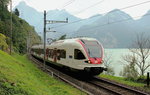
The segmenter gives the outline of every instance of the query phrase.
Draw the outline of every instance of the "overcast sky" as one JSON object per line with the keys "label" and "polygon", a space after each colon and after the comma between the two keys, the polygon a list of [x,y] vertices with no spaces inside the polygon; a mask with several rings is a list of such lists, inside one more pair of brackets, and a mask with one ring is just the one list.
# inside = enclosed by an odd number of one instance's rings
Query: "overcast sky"
{"label": "overcast sky", "polygon": [[[118,9],[122,8],[136,4],[147,1],[150,1],[148,0],[12,0],[13,4],[13,7],[15,7],[19,2],[24,1],[30,6],[34,8],[38,11],[43,12],[44,10],[48,11],[49,10],[59,9],[60,10],[65,9],[72,14],[78,17],[82,18],[86,18],[96,14],[101,14],[110,11],[114,9]],[[133,17],[138,16],[144,15],[149,9],[150,11],[150,2],[145,4],[144,4],[134,7],[123,10],[121,11],[124,11]]]}

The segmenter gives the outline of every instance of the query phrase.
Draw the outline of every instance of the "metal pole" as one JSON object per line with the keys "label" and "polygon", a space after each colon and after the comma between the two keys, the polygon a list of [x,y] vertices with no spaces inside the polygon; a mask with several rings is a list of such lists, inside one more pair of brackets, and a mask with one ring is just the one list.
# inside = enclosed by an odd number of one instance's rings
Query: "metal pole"
{"label": "metal pole", "polygon": [[12,53],[12,45],[13,47],[12,42],[12,0],[10,0],[10,13],[11,11],[10,15],[11,13],[10,20],[11,20],[10,23],[10,56]]}
{"label": "metal pole", "polygon": [[147,72],[147,87],[149,87],[149,72]]}
{"label": "metal pole", "polygon": [[32,31],[28,31],[27,40],[27,54],[31,53],[30,52],[30,32]]}
{"label": "metal pole", "polygon": [[29,43],[28,45],[29,40],[28,42],[29,33],[26,38],[26,45],[27,55],[28,53],[28,47]]}
{"label": "metal pole", "polygon": [[44,39],[43,37],[44,41],[44,69],[46,64],[45,62],[46,52],[46,11],[44,11]]}
{"label": "metal pole", "polygon": [[31,35],[31,31],[29,31],[29,43],[28,48],[28,52],[30,55],[30,51],[31,43],[31,37],[30,39]]}
{"label": "metal pole", "polygon": [[[46,65],[45,61],[46,57],[46,32],[56,32],[54,31],[46,31],[46,24],[50,24],[57,23],[68,23],[68,18],[66,18],[66,21],[60,21],[50,20],[46,20],[46,11],[44,11],[44,39],[43,37],[44,41],[44,51],[43,49],[44,53],[44,59],[43,57],[44,61],[44,69]],[[47,23],[47,22],[48,22],[49,23]]]}

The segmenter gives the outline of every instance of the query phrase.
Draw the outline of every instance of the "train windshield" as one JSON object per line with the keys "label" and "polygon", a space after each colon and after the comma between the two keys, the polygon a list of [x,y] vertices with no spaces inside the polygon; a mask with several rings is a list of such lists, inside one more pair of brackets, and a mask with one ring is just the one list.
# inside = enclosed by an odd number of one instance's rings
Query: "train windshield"
{"label": "train windshield", "polygon": [[102,49],[100,45],[97,41],[93,41],[83,40],[81,41],[85,44],[85,48],[86,48],[88,53],[90,57],[98,58],[102,57]]}

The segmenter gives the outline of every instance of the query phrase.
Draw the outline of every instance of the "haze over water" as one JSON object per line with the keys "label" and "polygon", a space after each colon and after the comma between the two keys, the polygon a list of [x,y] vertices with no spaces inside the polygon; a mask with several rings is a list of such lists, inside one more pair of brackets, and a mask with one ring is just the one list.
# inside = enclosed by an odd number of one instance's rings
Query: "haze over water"
{"label": "haze over water", "polygon": [[[127,65],[128,64],[124,62],[122,58],[123,54],[124,55],[130,54],[130,51],[126,48],[123,49],[105,49],[105,51],[107,55],[107,56],[111,56],[112,63],[110,63],[110,66],[113,67],[114,73],[115,71],[115,76],[121,76],[119,75],[120,73],[123,69],[123,67]],[[148,68],[146,72],[150,72],[150,68]],[[149,57],[149,61],[150,63],[150,59]]]}

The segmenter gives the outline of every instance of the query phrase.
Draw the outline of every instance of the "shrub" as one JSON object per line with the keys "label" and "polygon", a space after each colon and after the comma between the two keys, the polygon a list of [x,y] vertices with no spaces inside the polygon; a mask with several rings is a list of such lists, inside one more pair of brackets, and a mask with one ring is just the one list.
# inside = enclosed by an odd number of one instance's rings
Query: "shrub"
{"label": "shrub", "polygon": [[8,46],[6,42],[6,36],[0,33],[0,49],[4,51],[6,51],[8,48]]}
{"label": "shrub", "polygon": [[124,77],[128,80],[134,80],[135,81],[138,77],[138,73],[136,67],[135,69],[135,64],[130,63],[129,65],[126,65],[120,73],[120,75]]}

